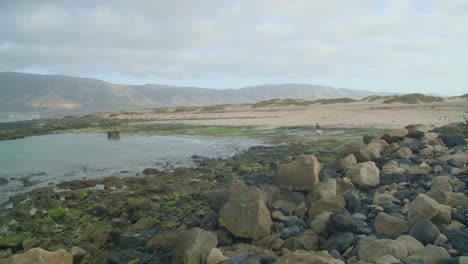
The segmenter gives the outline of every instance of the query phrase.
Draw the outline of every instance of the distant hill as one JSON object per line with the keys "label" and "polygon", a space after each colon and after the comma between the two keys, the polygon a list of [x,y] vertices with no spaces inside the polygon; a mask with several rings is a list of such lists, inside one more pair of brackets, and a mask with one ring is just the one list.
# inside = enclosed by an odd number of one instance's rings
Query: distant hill
{"label": "distant hill", "polygon": [[444,98],[440,97],[421,94],[416,93],[414,94],[410,94],[390,96],[375,96],[375,95],[367,97],[362,99],[362,101],[373,102],[380,102],[384,104],[401,103],[406,104],[410,104],[429,103],[444,102]]}
{"label": "distant hill", "polygon": [[358,100],[376,93],[367,91],[337,88],[317,85],[297,84],[271,84],[234,89],[211,89],[192,87],[180,87],[154,84],[138,85],[130,85],[114,84],[95,79],[74,77],[58,75],[45,75],[8,72],[0,72],[0,112],[38,112],[46,114],[64,114],[85,113],[128,109],[149,108],[171,106],[194,106],[228,104],[253,103],[275,99],[296,99],[309,100],[347,98]]}

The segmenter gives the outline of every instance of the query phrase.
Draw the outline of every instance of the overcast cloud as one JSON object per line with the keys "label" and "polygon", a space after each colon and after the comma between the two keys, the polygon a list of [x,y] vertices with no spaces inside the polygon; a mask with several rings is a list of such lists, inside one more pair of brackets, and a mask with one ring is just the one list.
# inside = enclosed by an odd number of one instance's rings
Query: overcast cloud
{"label": "overcast cloud", "polygon": [[0,0],[0,71],[20,71],[97,77],[108,81],[134,83],[156,82],[179,85],[193,85],[217,88],[235,88],[245,85],[278,82],[302,82],[381,91],[412,92],[427,92],[443,94],[459,94],[468,93],[468,0],[398,0],[386,1],[364,0],[260,0],[254,1],[206,0],[74,1],[42,1]]}

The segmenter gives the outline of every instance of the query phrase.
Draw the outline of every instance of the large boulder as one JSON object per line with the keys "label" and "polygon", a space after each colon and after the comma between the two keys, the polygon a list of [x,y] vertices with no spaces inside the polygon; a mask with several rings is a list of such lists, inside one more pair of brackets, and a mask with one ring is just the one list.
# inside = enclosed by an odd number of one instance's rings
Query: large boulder
{"label": "large boulder", "polygon": [[376,231],[386,235],[393,236],[397,236],[407,232],[409,229],[409,224],[404,220],[387,214],[383,212],[380,212],[376,217],[374,221],[374,226]]}
{"label": "large boulder", "polygon": [[446,250],[442,247],[431,245],[427,245],[427,246],[420,250],[415,253],[414,255],[421,257],[421,260],[425,263],[429,264],[444,263],[448,263],[446,262],[439,262],[439,260],[446,258],[450,258],[450,256]]}
{"label": "large boulder", "polygon": [[333,258],[328,252],[324,251],[315,252],[311,251],[306,251],[300,250],[284,255],[276,261],[276,264],[281,264],[304,263],[309,263],[332,264],[344,264],[344,262],[340,260]]}
{"label": "large boulder", "polygon": [[381,157],[380,152],[381,154],[380,150],[377,146],[369,144],[363,147],[356,152],[354,154],[358,162],[372,161]]}
{"label": "large boulder", "polygon": [[381,139],[385,140],[388,143],[396,142],[402,139],[406,136],[407,136],[409,132],[406,128],[402,128],[400,129],[396,129],[388,132],[381,137]]}
{"label": "large boulder", "polygon": [[309,218],[313,219],[316,216],[324,212],[332,212],[334,213],[342,211],[347,206],[342,194],[338,194],[334,196],[327,196],[315,201],[311,202],[308,209]]}
{"label": "large boulder", "polygon": [[424,194],[420,194],[410,203],[407,220],[411,224],[412,224],[419,220],[423,219],[427,219],[431,220],[435,223],[440,224],[449,224],[451,220],[451,207],[446,205],[440,204],[435,200],[428,196]]}
{"label": "large boulder", "polygon": [[372,263],[376,263],[378,259],[386,255],[390,255],[400,260],[407,257],[408,251],[404,245],[400,242],[395,240],[385,239],[379,239],[371,242],[365,245],[360,249],[358,253],[359,259],[368,262]]}
{"label": "large boulder", "polygon": [[353,154],[350,154],[342,158],[337,161],[332,165],[332,169],[338,172],[344,171],[345,170],[351,166],[356,164],[357,163],[357,159],[356,158]]}
{"label": "large boulder", "polygon": [[408,255],[413,255],[415,252],[424,248],[424,245],[419,241],[413,237],[409,235],[400,235],[396,240],[403,244],[408,250]]}
{"label": "large boulder", "polygon": [[411,167],[406,171],[407,174],[412,175],[427,175],[431,171],[431,167],[426,163],[424,162],[417,166]]}
{"label": "large boulder", "polygon": [[411,149],[407,147],[402,147],[394,154],[397,158],[404,159],[410,159],[412,157],[413,153]]}
{"label": "large boulder", "polygon": [[181,232],[175,244],[174,255],[175,263],[201,264],[201,257],[202,253],[209,253],[212,249],[216,247],[218,243],[216,235],[212,233],[199,228],[193,228],[195,229],[187,230]]}
{"label": "large boulder", "polygon": [[378,186],[380,182],[380,178],[379,174],[380,172],[374,162],[366,162],[364,163],[360,163],[355,165],[348,169],[346,176],[351,180],[353,184],[362,189],[367,189]]}
{"label": "large boulder", "polygon": [[270,213],[265,204],[261,192],[258,188],[248,187],[243,183],[239,181],[235,181],[232,186],[229,201],[221,208],[219,221],[221,226],[223,226],[232,233],[238,237],[251,238],[259,238],[270,234],[272,222]]}
{"label": "large boulder", "polygon": [[33,248],[24,253],[15,255],[5,259],[0,259],[0,264],[33,264],[31,263],[50,264],[73,264],[73,255],[62,249],[52,252],[47,251],[41,248]]}
{"label": "large boulder", "polygon": [[284,164],[279,164],[275,175],[276,183],[280,188],[292,190],[308,190],[312,188],[315,184],[319,182],[319,176],[321,169],[321,164],[315,156],[311,155],[299,155],[293,162]]}

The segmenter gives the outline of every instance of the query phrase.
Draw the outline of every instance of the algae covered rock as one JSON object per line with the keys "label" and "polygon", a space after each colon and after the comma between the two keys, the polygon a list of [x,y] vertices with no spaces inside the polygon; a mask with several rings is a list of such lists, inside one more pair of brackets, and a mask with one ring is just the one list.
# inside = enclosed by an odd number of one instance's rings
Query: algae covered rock
{"label": "algae covered rock", "polygon": [[89,224],[87,228],[86,228],[81,236],[82,241],[83,240],[88,240],[99,248],[104,246],[107,242],[110,235],[111,230],[111,226],[108,224],[104,222],[95,222],[97,223],[93,223]]}
{"label": "algae covered rock", "polygon": [[281,188],[293,190],[308,190],[314,186],[315,184],[319,182],[319,176],[321,169],[321,164],[315,156],[311,155],[300,155],[293,162],[284,164],[279,164],[275,176],[276,180],[276,184]]}
{"label": "algae covered rock", "polygon": [[49,264],[73,264],[73,255],[62,249],[52,252],[47,251],[41,248],[33,248],[24,253],[15,255],[5,259],[0,259],[0,264],[24,264],[29,263],[34,264],[32,263]]}
{"label": "algae covered rock", "polygon": [[270,234],[272,222],[270,213],[265,204],[263,198],[261,191],[257,188],[252,187],[248,187],[240,181],[235,181],[232,186],[229,201],[221,208],[219,221],[222,226],[238,237],[251,238],[259,238]]}
{"label": "algae covered rock", "polygon": [[190,230],[186,230],[180,233],[176,241],[174,250],[175,256],[175,263],[198,264],[202,263],[201,258],[202,253],[208,253],[217,246],[218,242],[216,235],[208,231],[199,228],[195,228]]}

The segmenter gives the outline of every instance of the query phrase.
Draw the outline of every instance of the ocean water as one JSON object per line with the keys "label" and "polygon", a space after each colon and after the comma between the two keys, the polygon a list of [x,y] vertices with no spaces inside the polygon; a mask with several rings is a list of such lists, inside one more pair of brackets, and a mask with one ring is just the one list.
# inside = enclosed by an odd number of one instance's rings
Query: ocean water
{"label": "ocean water", "polygon": [[0,112],[0,123],[13,122],[17,121],[21,121],[28,120],[37,119],[41,118],[40,114],[37,112],[20,113],[18,112]]}
{"label": "ocean water", "polygon": [[[167,163],[177,166],[194,166],[191,155],[198,155],[208,157],[229,157],[252,146],[265,145],[259,141],[241,138],[220,138],[177,136],[122,136],[119,141],[108,140],[107,135],[99,134],[58,134],[54,135],[36,136],[17,140],[5,141],[0,141],[0,176],[8,179],[10,183],[0,186],[0,201],[4,200],[11,195],[47,185],[51,182],[55,183],[63,181],[86,178],[90,179],[114,175],[119,176],[134,175],[146,168],[159,167]],[[23,187],[23,181],[26,177],[39,183],[31,187]]]}

